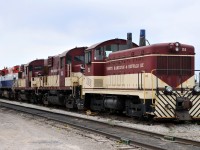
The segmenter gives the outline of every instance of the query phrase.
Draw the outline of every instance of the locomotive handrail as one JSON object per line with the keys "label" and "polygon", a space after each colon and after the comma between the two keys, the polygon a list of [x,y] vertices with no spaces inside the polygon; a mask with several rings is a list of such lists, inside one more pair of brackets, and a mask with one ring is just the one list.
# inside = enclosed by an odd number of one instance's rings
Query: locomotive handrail
{"label": "locomotive handrail", "polygon": [[155,95],[153,93],[153,72],[157,69],[153,69],[151,72],[151,77],[152,89],[152,103],[153,105],[153,100]]}
{"label": "locomotive handrail", "polygon": [[143,80],[143,73],[145,73],[145,71],[140,71],[142,72],[138,72],[138,90],[143,90],[143,84],[142,86]]}
{"label": "locomotive handrail", "polygon": [[[146,82],[145,82],[145,74],[146,72],[144,70],[140,72],[138,72],[138,90],[143,90],[144,91],[144,103],[146,98]],[[141,80],[140,80],[140,76],[141,76]],[[144,82],[144,85],[143,85]],[[144,78],[144,79],[143,79]],[[144,80],[144,81],[143,80]],[[141,81],[141,82],[140,82]]]}
{"label": "locomotive handrail", "polygon": [[145,84],[146,86],[145,80],[145,71],[141,71],[143,72],[140,74],[144,74],[143,77],[144,75],[144,89],[143,87],[144,93],[144,104],[146,100],[146,93],[145,86],[146,88]]}

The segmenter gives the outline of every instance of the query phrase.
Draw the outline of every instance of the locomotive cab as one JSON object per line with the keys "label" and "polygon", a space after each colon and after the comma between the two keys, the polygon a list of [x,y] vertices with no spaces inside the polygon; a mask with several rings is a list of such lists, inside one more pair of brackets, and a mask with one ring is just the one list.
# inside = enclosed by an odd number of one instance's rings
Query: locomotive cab
{"label": "locomotive cab", "polygon": [[80,66],[84,64],[84,51],[87,47],[76,47],[74,48],[66,51],[59,55],[48,57],[46,64],[48,67],[48,74],[44,77],[45,79],[45,83],[43,87],[43,93],[42,102],[46,105],[51,104],[60,105],[64,105],[68,108],[75,108],[77,103],[75,98],[80,97],[81,94],[80,87],[82,84],[82,74],[80,71]]}
{"label": "locomotive cab", "polygon": [[35,97],[35,93],[37,93],[39,87],[40,88],[43,84],[43,80],[42,75],[43,77],[45,73],[44,68],[44,59],[37,59],[32,61],[27,64],[21,65],[20,70],[18,73],[18,78],[17,83],[15,86],[15,98],[20,101],[24,100],[25,101],[29,101],[34,102],[36,98]]}

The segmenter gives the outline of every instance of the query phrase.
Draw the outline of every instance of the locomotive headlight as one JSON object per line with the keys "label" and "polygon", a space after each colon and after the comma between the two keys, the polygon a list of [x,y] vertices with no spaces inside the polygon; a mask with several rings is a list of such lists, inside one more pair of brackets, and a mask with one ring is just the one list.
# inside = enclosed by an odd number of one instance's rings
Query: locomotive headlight
{"label": "locomotive headlight", "polygon": [[195,86],[193,89],[195,93],[200,93],[200,87],[199,86]]}
{"label": "locomotive headlight", "polygon": [[179,51],[179,47],[176,47],[175,50],[177,53]]}
{"label": "locomotive headlight", "polygon": [[165,90],[164,93],[167,94],[171,94],[173,90],[174,89],[170,86],[165,86]]}

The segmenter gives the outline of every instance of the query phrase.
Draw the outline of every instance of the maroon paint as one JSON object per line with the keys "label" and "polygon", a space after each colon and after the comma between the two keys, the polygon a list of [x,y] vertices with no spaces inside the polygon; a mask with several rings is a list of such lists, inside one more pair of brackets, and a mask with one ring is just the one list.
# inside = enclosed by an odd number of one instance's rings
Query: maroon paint
{"label": "maroon paint", "polygon": [[[117,41],[111,40],[108,42],[108,41],[104,42],[99,45],[97,44],[86,50],[91,50],[92,54],[92,63],[86,65],[86,76],[104,76],[109,75],[130,74],[137,74],[142,72],[151,73],[152,70],[157,69],[159,62],[157,62],[158,57],[159,56],[164,57],[161,55],[176,55],[178,56],[183,55],[183,60],[181,59],[183,62],[185,58],[186,60],[187,55],[194,55],[194,47],[189,45],[181,44],[179,53],[169,47],[169,43],[164,43],[141,47],[135,47],[131,49],[123,50],[111,53],[108,59],[105,59],[101,61],[98,61],[94,60],[94,52],[97,47],[104,45],[112,44]],[[182,75],[181,81],[180,79],[180,75],[176,74],[172,75],[164,74],[160,75],[155,72],[152,73],[157,76],[157,77],[173,87],[177,87],[182,81],[182,83],[194,75],[194,73]],[[194,70],[194,57],[191,57],[191,65],[189,65],[189,69]],[[172,65],[172,67],[177,67],[177,64]],[[125,40],[123,41],[122,39],[122,43],[124,42],[125,44]],[[153,56],[154,54],[157,55],[157,56]]]}
{"label": "maroon paint", "polygon": [[[113,39],[109,40],[93,45],[87,49],[87,51],[91,51],[92,52],[91,57],[91,61],[95,63],[87,64],[85,66],[85,75],[88,76],[103,76],[106,74],[104,74],[106,58],[105,58],[102,60],[96,60],[94,59],[94,55],[95,49],[100,48],[98,47],[106,46],[114,44],[125,45],[127,44],[127,40],[121,39]],[[134,43],[132,43],[133,45],[133,47],[138,47],[138,45]]]}

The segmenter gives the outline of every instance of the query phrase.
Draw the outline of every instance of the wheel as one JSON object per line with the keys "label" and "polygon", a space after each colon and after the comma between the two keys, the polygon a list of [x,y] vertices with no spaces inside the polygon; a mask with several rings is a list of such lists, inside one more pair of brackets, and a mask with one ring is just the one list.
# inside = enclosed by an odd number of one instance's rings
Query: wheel
{"label": "wheel", "polygon": [[13,99],[13,95],[12,92],[9,92],[8,95],[8,99],[11,100]]}
{"label": "wheel", "polygon": [[66,108],[70,109],[74,109],[75,107],[75,100],[72,95],[70,95],[66,97],[65,100],[65,104]]}
{"label": "wheel", "polygon": [[50,105],[49,104],[47,97],[47,94],[44,94],[43,98],[42,99],[44,105],[46,106]]}
{"label": "wheel", "polygon": [[31,103],[36,104],[37,102],[37,98],[35,94],[31,94],[30,101]]}
{"label": "wheel", "polygon": [[18,94],[16,100],[17,98],[17,101],[21,102],[22,100],[21,96],[19,95],[21,94]]}

